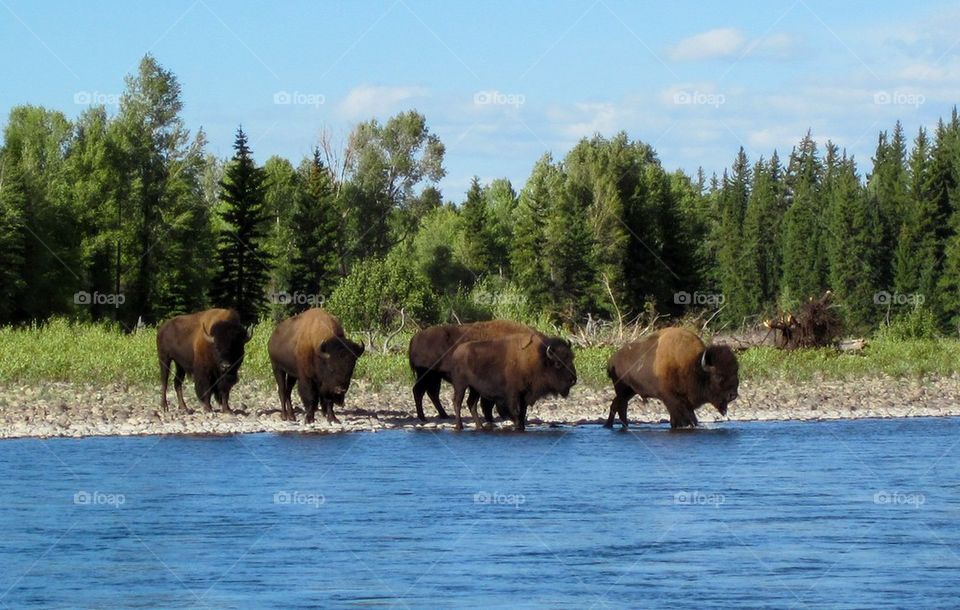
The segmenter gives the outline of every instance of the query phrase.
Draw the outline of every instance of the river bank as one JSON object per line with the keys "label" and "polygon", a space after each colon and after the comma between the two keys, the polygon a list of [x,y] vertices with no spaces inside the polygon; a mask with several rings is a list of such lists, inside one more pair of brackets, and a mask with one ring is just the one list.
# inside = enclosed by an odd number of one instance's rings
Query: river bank
{"label": "river bank", "polygon": [[[158,407],[159,389],[141,385],[92,385],[58,382],[39,385],[6,384],[0,387],[0,438],[175,434],[230,434],[264,432],[322,433],[372,431],[395,429],[453,429],[452,420],[437,420],[432,405],[425,404],[428,422],[417,421],[409,388],[398,384],[376,387],[359,381],[352,386],[345,405],[335,410],[341,424],[327,424],[318,413],[317,423],[306,425],[298,405],[298,422],[281,421],[275,389],[263,383],[240,383],[232,395],[233,414],[200,411],[191,387],[184,390],[190,413],[174,408],[175,397],[170,390],[171,410],[164,414]],[[740,394],[723,419],[709,404],[698,411],[701,422],[784,420],[817,420],[935,416],[960,416],[960,375],[908,379],[878,376],[869,378],[799,382],[765,379],[741,381]],[[545,399],[529,410],[529,426],[569,426],[601,424],[606,418],[613,390],[576,386],[567,399]],[[666,424],[666,412],[660,401],[652,400],[645,404],[634,398],[627,413],[632,424]],[[451,414],[449,386],[445,386],[441,399]],[[465,429],[472,430],[472,420],[464,406]],[[509,429],[511,424],[498,422],[497,427]],[[294,393],[295,406],[300,402]]]}

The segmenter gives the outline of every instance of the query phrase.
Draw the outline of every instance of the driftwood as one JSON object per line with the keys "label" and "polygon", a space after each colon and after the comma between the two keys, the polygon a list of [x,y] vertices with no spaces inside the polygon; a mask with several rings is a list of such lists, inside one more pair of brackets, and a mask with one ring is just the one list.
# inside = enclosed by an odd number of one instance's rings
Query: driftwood
{"label": "driftwood", "polygon": [[781,314],[776,320],[766,320],[763,325],[775,332],[775,343],[778,348],[786,349],[826,347],[836,345],[842,330],[842,323],[832,302],[832,292],[828,290],[824,295],[817,299],[811,298],[799,308],[796,314],[791,313]]}

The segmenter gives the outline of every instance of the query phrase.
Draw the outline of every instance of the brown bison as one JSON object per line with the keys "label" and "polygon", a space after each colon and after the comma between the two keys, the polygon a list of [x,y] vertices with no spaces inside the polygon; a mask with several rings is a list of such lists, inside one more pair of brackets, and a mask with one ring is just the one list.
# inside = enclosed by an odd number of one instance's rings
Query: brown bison
{"label": "brown bison", "polygon": [[529,332],[525,334],[514,334],[501,338],[461,343],[453,352],[450,359],[450,378],[454,386],[454,405],[457,431],[462,429],[461,408],[464,397],[468,389],[476,392],[467,403],[478,429],[482,428],[476,409],[477,398],[482,397],[510,411],[518,431],[524,431],[528,407],[544,396],[557,394],[566,397],[577,380],[571,345],[562,339],[545,337],[541,334]]}
{"label": "brown bison", "polygon": [[251,335],[241,322],[238,313],[231,309],[211,309],[206,311],[177,316],[162,324],[157,331],[157,346],[161,376],[161,409],[168,410],[167,389],[171,362],[175,365],[174,384],[179,406],[183,410],[187,409],[182,392],[182,386],[186,374],[193,375],[196,393],[206,411],[211,411],[211,396],[217,400],[224,412],[229,412],[229,392],[238,380],[238,372],[244,358],[244,349]]}
{"label": "brown bison", "polygon": [[[411,340],[408,353],[410,366],[416,376],[413,391],[418,419],[422,421],[426,419],[423,410],[422,402],[425,393],[429,396],[441,420],[448,417],[440,401],[440,388],[443,380],[450,381],[451,357],[454,350],[459,344],[468,341],[491,339],[519,333],[526,334],[537,332],[520,323],[506,320],[494,320],[460,325],[454,324],[431,326],[417,333]],[[485,399],[482,404],[487,421],[492,420],[492,404]]]}
{"label": "brown bison", "polygon": [[339,423],[333,412],[333,404],[343,405],[345,395],[349,387],[356,362],[365,349],[364,345],[355,343],[347,338],[339,320],[320,308],[312,308],[285,320],[277,325],[269,340],[268,350],[277,384],[281,403],[281,415],[283,420],[295,421],[291,398],[293,388],[296,383],[306,413],[305,421],[312,424],[317,406],[321,405],[328,422]]}
{"label": "brown bison", "polygon": [[671,428],[677,428],[697,425],[696,409],[708,402],[714,405],[721,415],[726,415],[728,404],[738,397],[738,361],[729,346],[716,345],[707,347],[694,333],[680,328],[667,328],[635,342],[626,344],[612,356],[608,363],[607,372],[614,385],[616,395],[611,404],[605,427],[613,427],[614,414],[618,414],[623,427],[627,427],[627,404],[631,397],[638,394],[644,402],[651,397],[660,399],[665,405],[670,415]]}

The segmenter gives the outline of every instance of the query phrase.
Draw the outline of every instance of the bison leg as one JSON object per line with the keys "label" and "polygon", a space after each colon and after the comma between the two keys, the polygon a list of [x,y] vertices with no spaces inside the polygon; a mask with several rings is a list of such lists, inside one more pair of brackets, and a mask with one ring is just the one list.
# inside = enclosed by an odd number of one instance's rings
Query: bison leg
{"label": "bison leg", "polygon": [[334,414],[333,410],[334,406],[333,401],[328,399],[321,400],[323,411],[326,417],[328,423],[334,423],[339,424],[340,422],[338,418]]}
{"label": "bison leg", "polygon": [[195,389],[198,399],[206,412],[212,411],[211,402],[212,394],[215,386],[201,377],[195,377]]}
{"label": "bison leg", "polygon": [[683,399],[671,398],[663,399],[670,415],[671,428],[674,429],[696,426],[696,419],[694,415],[691,421],[692,410]]}
{"label": "bison leg", "polygon": [[466,391],[466,387],[462,387],[454,386],[454,393],[453,401],[454,405],[455,421],[454,430],[462,430],[463,426],[462,424],[461,413],[462,404]]}
{"label": "bison leg", "polygon": [[285,375],[285,393],[282,398],[283,403],[282,408],[286,414],[286,420],[291,421],[296,421],[296,417],[294,411],[291,397],[294,386],[297,382],[296,377],[289,375]]}
{"label": "bison leg", "polygon": [[305,423],[313,423],[315,418],[315,413],[318,402],[318,397],[312,382],[307,379],[301,378],[298,384],[299,393],[306,413],[305,418]]}
{"label": "bison leg", "polygon": [[429,377],[432,373],[427,369],[417,368],[414,372],[416,378],[412,389],[415,402],[417,416],[420,421],[427,421],[424,413],[422,404],[424,395],[427,391],[429,384]]}
{"label": "bison leg", "polygon": [[284,421],[288,421],[288,414],[287,405],[292,389],[292,385],[288,385],[287,374],[278,368],[274,367],[273,370],[277,385],[280,402],[281,419]]}
{"label": "bison leg", "polygon": [[440,399],[440,391],[442,383],[442,377],[438,374],[432,371],[427,387],[427,393],[437,411],[437,417],[440,419],[448,419],[449,416],[442,406]]}
{"label": "bison leg", "polygon": [[161,380],[161,399],[160,404],[161,408],[164,412],[168,410],[167,395],[167,389],[170,370],[171,359],[170,359],[162,355],[159,358]]}
{"label": "bison leg", "polygon": [[618,382],[614,388],[616,393],[615,397],[611,403],[608,418],[604,426],[608,428],[612,428],[615,414],[618,415],[623,428],[628,428],[627,414],[627,406],[630,399],[634,394],[633,390],[624,384]]}
{"label": "bison leg", "polygon": [[188,411],[183,395],[183,383],[187,372],[178,364],[174,362],[174,387],[178,402],[179,408],[185,411]]}
{"label": "bison leg", "polygon": [[494,403],[486,398],[482,398],[480,402],[481,408],[484,418],[487,423],[493,423],[494,419],[493,413]]}
{"label": "bison leg", "polygon": [[476,427],[479,431],[483,429],[483,424],[478,416],[477,407],[477,403],[480,397],[478,393],[476,393],[472,388],[468,390],[467,403],[474,421]]}

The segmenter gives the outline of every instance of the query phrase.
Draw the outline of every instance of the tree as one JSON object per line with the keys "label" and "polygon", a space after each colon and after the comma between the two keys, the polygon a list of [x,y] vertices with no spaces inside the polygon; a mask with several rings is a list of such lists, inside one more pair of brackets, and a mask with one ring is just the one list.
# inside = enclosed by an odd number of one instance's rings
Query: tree
{"label": "tree", "polygon": [[906,155],[902,127],[898,121],[894,131],[893,139],[888,142],[888,133],[881,132],[873,161],[874,165],[873,173],[868,179],[868,195],[873,199],[872,206],[878,209],[882,232],[877,254],[878,284],[888,291],[894,284],[894,255],[895,247],[903,222],[903,213],[907,196]]}
{"label": "tree", "polygon": [[234,146],[235,153],[227,167],[225,177],[220,184],[222,190],[221,199],[225,207],[220,214],[224,226],[218,238],[218,259],[220,265],[214,283],[213,297],[216,304],[236,309],[245,323],[255,323],[264,307],[264,290],[268,277],[268,258],[263,246],[267,233],[267,219],[264,208],[265,174],[262,168],[257,167],[247,142],[247,137],[242,128],[238,128]]}
{"label": "tree", "polygon": [[870,204],[857,175],[854,160],[844,154],[835,165],[830,190],[826,195],[829,199],[827,224],[828,230],[824,233],[829,264],[829,284],[839,303],[843,306],[847,327],[851,329],[863,329],[876,319],[875,295],[876,291],[877,273],[874,262],[882,230],[878,210]]}
{"label": "tree", "polygon": [[[294,237],[290,287],[295,295],[318,295],[325,299],[331,294],[339,278],[340,263],[339,259],[340,219],[336,204],[330,172],[321,159],[320,150],[316,149],[312,160],[309,164],[303,186],[299,194],[293,216]],[[293,311],[300,311],[314,304],[310,299],[296,299],[294,303]]]}
{"label": "tree", "polygon": [[202,130],[192,139],[179,114],[182,108],[180,85],[175,76],[148,54],[141,60],[136,74],[127,76],[118,116],[110,125],[111,138],[116,144],[118,169],[121,174],[116,194],[120,240],[119,283],[126,299],[121,318],[129,328],[140,318],[150,322],[196,307],[204,302],[213,248],[209,206],[205,205],[203,179],[206,163],[203,153],[205,139]]}
{"label": "tree", "polygon": [[823,292],[825,281],[824,257],[821,249],[823,244],[821,220],[823,216],[823,201],[820,189],[823,169],[814,140],[808,133],[791,155],[787,176],[789,204],[784,216],[782,292],[789,301],[798,302]]}
{"label": "tree", "polygon": [[934,297],[935,280],[939,265],[937,249],[938,215],[937,203],[931,191],[930,166],[930,148],[925,130],[920,128],[910,156],[907,197],[902,215],[902,224],[895,247],[893,265],[893,288],[900,293],[921,293],[926,300]]}
{"label": "tree", "polygon": [[529,178],[521,193],[516,211],[515,232],[510,258],[514,278],[532,305],[538,309],[546,305],[549,292],[548,274],[544,256],[545,230],[550,202],[562,183],[562,176],[548,153],[537,161]]}
{"label": "tree", "polygon": [[775,153],[768,164],[761,158],[754,167],[752,184],[745,214],[743,231],[744,251],[744,277],[750,285],[748,292],[750,296],[746,302],[746,309],[754,314],[775,308],[781,275],[781,256],[779,239],[783,217],[783,207],[779,159]]}
{"label": "tree", "polygon": [[590,255],[592,251],[592,236],[586,220],[587,194],[569,182],[564,185],[549,212],[544,230],[544,263],[548,273],[550,305],[553,313],[563,321],[575,324],[596,302],[594,291],[597,284],[597,277]]}
{"label": "tree", "polygon": [[494,264],[494,252],[496,245],[492,233],[492,225],[486,204],[484,190],[480,185],[478,177],[474,177],[467,193],[467,198],[461,208],[461,214],[463,225],[464,258],[467,266],[476,278],[492,271]]}
{"label": "tree", "polygon": [[741,147],[735,160],[730,175],[724,174],[724,183],[720,197],[720,247],[718,253],[718,261],[721,292],[725,298],[726,309],[725,318],[738,324],[748,315],[755,312],[760,299],[760,287],[756,277],[750,273],[751,262],[757,258],[756,252],[749,251],[746,246],[751,245],[743,239],[744,219],[747,209],[750,195],[751,169],[745,151]]}
{"label": "tree", "polygon": [[273,293],[289,287],[292,276],[292,263],[295,253],[294,245],[297,229],[294,223],[294,216],[303,186],[301,175],[288,160],[277,156],[271,156],[265,163],[263,168],[266,179],[264,197],[264,210],[269,227],[264,246],[272,262],[270,284]]}
{"label": "tree", "polygon": [[18,167],[12,165],[8,168],[3,163],[0,167],[0,322],[9,322],[14,320],[25,307],[24,303],[26,283],[25,254],[26,250],[23,212],[27,205],[27,194],[22,175]]}
{"label": "tree", "polygon": [[415,111],[408,111],[394,116],[382,125],[375,119],[360,124],[352,132],[349,141],[348,169],[352,188],[343,191],[345,207],[351,218],[351,252],[356,257],[384,255],[390,248],[415,230],[417,219],[408,212],[415,201],[414,188],[422,182],[437,182],[446,174],[442,166],[445,149],[438,137],[430,132],[423,115]]}

